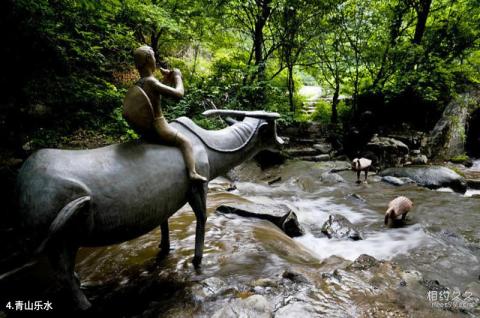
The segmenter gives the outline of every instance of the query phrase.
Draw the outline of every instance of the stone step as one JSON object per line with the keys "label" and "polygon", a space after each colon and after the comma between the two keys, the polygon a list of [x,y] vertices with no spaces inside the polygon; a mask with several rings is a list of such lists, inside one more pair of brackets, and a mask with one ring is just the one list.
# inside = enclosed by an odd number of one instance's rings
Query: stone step
{"label": "stone step", "polygon": [[304,156],[298,157],[298,159],[306,161],[320,162],[321,161],[329,161],[330,159],[330,155],[326,154],[319,154],[321,155],[311,156]]}
{"label": "stone step", "polygon": [[284,153],[289,156],[292,157],[314,156],[315,156],[321,153],[320,152],[319,150],[314,148],[310,148],[303,147],[301,148],[292,148],[284,150]]}
{"label": "stone step", "polygon": [[300,138],[299,138],[291,138],[291,143],[302,144],[306,144],[311,145],[323,142],[323,140],[319,139]]}

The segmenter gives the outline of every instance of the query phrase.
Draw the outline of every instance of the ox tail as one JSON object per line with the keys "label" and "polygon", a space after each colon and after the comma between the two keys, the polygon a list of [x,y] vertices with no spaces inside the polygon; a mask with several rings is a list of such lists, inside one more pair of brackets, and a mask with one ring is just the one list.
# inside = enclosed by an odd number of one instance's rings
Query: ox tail
{"label": "ox tail", "polygon": [[70,202],[61,209],[51,224],[49,228],[47,236],[33,253],[33,261],[31,256],[28,261],[24,261],[16,266],[16,267],[6,272],[0,273],[0,283],[7,281],[11,277],[15,276],[15,275],[36,265],[39,261],[37,257],[44,251],[48,244],[50,242],[63,230],[69,227],[73,224],[72,220],[79,219],[77,218],[86,205],[90,203],[91,197],[87,195],[78,198]]}
{"label": "ox tail", "polygon": [[66,228],[80,213],[86,205],[90,203],[92,197],[88,196],[82,196],[70,202],[62,208],[54,220],[51,224],[48,231],[47,237],[44,239],[36,250],[34,254],[37,255],[43,252],[48,244],[50,242],[54,239],[61,230]]}

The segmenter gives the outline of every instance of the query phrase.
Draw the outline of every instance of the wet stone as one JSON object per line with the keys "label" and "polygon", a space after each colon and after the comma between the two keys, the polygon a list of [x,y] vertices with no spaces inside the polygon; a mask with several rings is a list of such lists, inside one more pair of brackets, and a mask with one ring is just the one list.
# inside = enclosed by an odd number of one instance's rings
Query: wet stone
{"label": "wet stone", "polygon": [[304,302],[296,301],[297,302],[292,302],[283,307],[282,307],[275,312],[275,318],[288,318],[295,317],[308,318],[319,317],[319,314],[314,310],[313,306],[309,304]]}
{"label": "wet stone", "polygon": [[443,187],[451,187],[455,192],[465,193],[467,186],[465,179],[454,171],[445,167],[439,166],[407,166],[409,167],[391,168],[385,169],[378,174],[384,176],[403,177],[407,177],[413,180],[419,185],[432,189],[437,189]]}
{"label": "wet stone", "polygon": [[302,274],[287,270],[282,273],[282,277],[296,283],[308,283],[308,279],[303,275]]}
{"label": "wet stone", "polygon": [[380,180],[385,182],[396,186],[400,186],[404,185],[408,183],[415,183],[414,181],[409,178],[405,177],[401,177],[399,178],[391,176],[385,176]]}
{"label": "wet stone", "polygon": [[298,221],[296,213],[287,208],[287,212],[283,216],[279,216],[271,214],[263,213],[258,213],[245,210],[235,206],[221,205],[216,210],[217,213],[230,214],[235,214],[244,217],[255,218],[270,221],[282,230],[286,234],[291,237],[296,237],[300,236],[304,234],[304,230]]}
{"label": "wet stone", "polygon": [[262,278],[253,281],[249,284],[252,286],[267,287],[277,287],[278,285],[278,283],[272,279],[266,278]]}
{"label": "wet stone", "polygon": [[448,289],[448,288],[440,284],[439,281],[435,280],[428,280],[424,279],[421,283],[430,291],[436,291],[438,292],[443,291],[447,291]]}
{"label": "wet stone", "polygon": [[423,155],[418,155],[411,158],[411,160],[412,164],[417,165],[426,165],[428,163],[428,159],[427,156]]}
{"label": "wet stone", "polygon": [[379,265],[379,261],[373,257],[369,255],[365,254],[361,254],[351,265],[348,266],[349,269],[360,270],[366,270],[376,266]]}
{"label": "wet stone", "polygon": [[213,298],[220,295],[224,295],[226,294],[233,293],[237,290],[235,288],[228,285],[222,280],[216,277],[209,277],[198,284],[192,287],[191,292],[192,290],[193,298],[197,301],[202,302],[209,298]]}
{"label": "wet stone", "polygon": [[360,201],[363,202],[367,202],[367,200],[360,195],[355,193],[351,193],[347,195],[347,198]]}
{"label": "wet stone", "polygon": [[275,177],[271,179],[267,180],[267,184],[270,185],[271,185],[278,182],[282,180],[281,176],[277,176],[279,177]]}
{"label": "wet stone", "polygon": [[325,172],[320,177],[322,182],[332,184],[345,182],[344,178],[338,174],[337,173]]}
{"label": "wet stone", "polygon": [[235,299],[230,302],[212,316],[212,318],[272,318],[272,309],[270,304],[264,296],[260,295],[253,295],[249,297],[244,299]]}
{"label": "wet stone", "polygon": [[321,231],[324,234],[329,238],[344,239],[350,239],[355,241],[363,239],[360,233],[352,223],[347,219],[341,215],[335,214],[337,215],[329,215],[329,219],[323,224]]}

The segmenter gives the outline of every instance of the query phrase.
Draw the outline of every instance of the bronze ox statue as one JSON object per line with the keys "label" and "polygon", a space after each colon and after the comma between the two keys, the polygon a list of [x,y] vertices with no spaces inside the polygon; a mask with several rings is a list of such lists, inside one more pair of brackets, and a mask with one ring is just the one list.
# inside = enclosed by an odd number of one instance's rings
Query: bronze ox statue
{"label": "bronze ox statue", "polygon": [[[194,211],[197,220],[194,258],[193,262],[196,267],[200,266],[203,250],[206,218],[206,206],[207,183],[190,182],[180,149],[174,147],[140,141],[134,141],[89,150],[67,150],[47,149],[39,150],[28,158],[19,172],[16,188],[19,216],[27,245],[33,256],[45,253],[62,284],[71,295],[75,308],[84,309],[90,308],[90,303],[80,288],[74,269],[76,254],[80,246],[103,246],[127,241],[142,235],[160,225],[162,235],[160,253],[168,254],[169,250],[168,218],[188,202]],[[186,117],[179,118],[170,124],[191,141],[196,159],[196,170],[211,180],[233,168],[262,150],[277,148],[283,141],[277,136],[275,119],[279,117],[278,113],[211,110],[203,115],[222,115],[243,119],[222,130],[208,131],[199,127]]]}

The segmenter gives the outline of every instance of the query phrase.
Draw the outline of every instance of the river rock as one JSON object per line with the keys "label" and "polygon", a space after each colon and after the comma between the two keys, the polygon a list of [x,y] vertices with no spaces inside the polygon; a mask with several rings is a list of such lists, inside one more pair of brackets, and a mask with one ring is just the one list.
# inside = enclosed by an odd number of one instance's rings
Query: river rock
{"label": "river rock", "polygon": [[352,199],[357,200],[364,203],[368,201],[365,198],[358,194],[354,193],[350,193],[345,197],[348,198]]}
{"label": "river rock", "polygon": [[432,189],[437,189],[443,187],[451,187],[455,192],[465,193],[467,188],[466,182],[464,178],[452,170],[441,166],[410,166],[406,167],[389,168],[384,170],[378,174],[382,176],[405,177],[409,178],[416,182],[419,185]]}
{"label": "river rock", "polygon": [[402,142],[407,145],[410,149],[417,149],[415,150],[411,150],[412,153],[416,153],[414,151],[418,154],[420,153],[420,152],[419,148],[423,147],[426,143],[426,135],[424,132],[420,131],[413,130],[409,128],[408,129],[404,129],[402,133],[399,133],[389,134],[388,137],[396,139]]}
{"label": "river rock", "polygon": [[371,140],[367,143],[366,152],[374,154],[369,156],[376,159],[375,164],[380,167],[390,166],[394,166],[400,164],[404,160],[405,156],[409,153],[409,149],[407,145],[400,141],[393,138],[385,137],[379,137],[378,135],[374,135]]}
{"label": "river rock", "polygon": [[325,172],[326,173],[322,173],[321,178],[320,176],[322,182],[332,184],[345,182],[344,178],[338,174],[337,173]]}
{"label": "river rock", "polygon": [[[286,234],[291,237],[297,237],[303,235],[304,231],[298,220],[296,213],[286,207],[281,210],[288,210],[285,214],[281,216],[263,213],[251,212],[238,207],[231,206],[225,205],[220,205],[215,212],[227,214],[229,213],[238,215],[243,217],[247,217],[260,219],[270,221],[282,230]],[[265,207],[259,207],[259,209],[268,209]]]}
{"label": "river rock", "polygon": [[319,313],[315,309],[312,305],[303,301],[293,301],[282,307],[275,312],[275,318],[290,318],[294,317],[309,318],[320,317]]}
{"label": "river rock", "polygon": [[344,239],[359,240],[363,239],[360,233],[352,223],[347,219],[344,216],[337,214],[333,215],[329,215],[329,219],[322,225],[321,232],[329,238]]}
{"label": "river rock", "polygon": [[272,318],[272,309],[270,304],[264,296],[260,295],[253,295],[249,297],[244,299],[235,299],[229,303],[223,308],[215,313],[212,318]]}
{"label": "river rock", "polygon": [[287,279],[293,282],[298,283],[308,283],[308,279],[303,275],[299,273],[288,270],[287,270],[282,273],[282,278]]}
{"label": "river rock", "polygon": [[378,265],[379,261],[373,257],[369,255],[366,254],[362,254],[351,264],[346,268],[348,269],[361,270],[366,270]]}
{"label": "river rock", "polygon": [[411,158],[410,159],[412,163],[412,164],[417,165],[426,165],[428,163],[428,159],[426,155],[421,154],[416,156],[415,156]]}
{"label": "river rock", "polygon": [[209,277],[201,282],[203,292],[208,296],[219,294],[227,285],[224,281],[216,277]]}
{"label": "river rock", "polygon": [[261,278],[255,280],[250,283],[250,286],[257,287],[278,287],[278,283],[274,280],[269,278]]}
{"label": "river rock", "polygon": [[414,181],[409,178],[403,177],[404,178],[399,178],[391,176],[385,176],[383,177],[382,177],[381,181],[397,186],[401,186],[408,183],[415,183]]}

